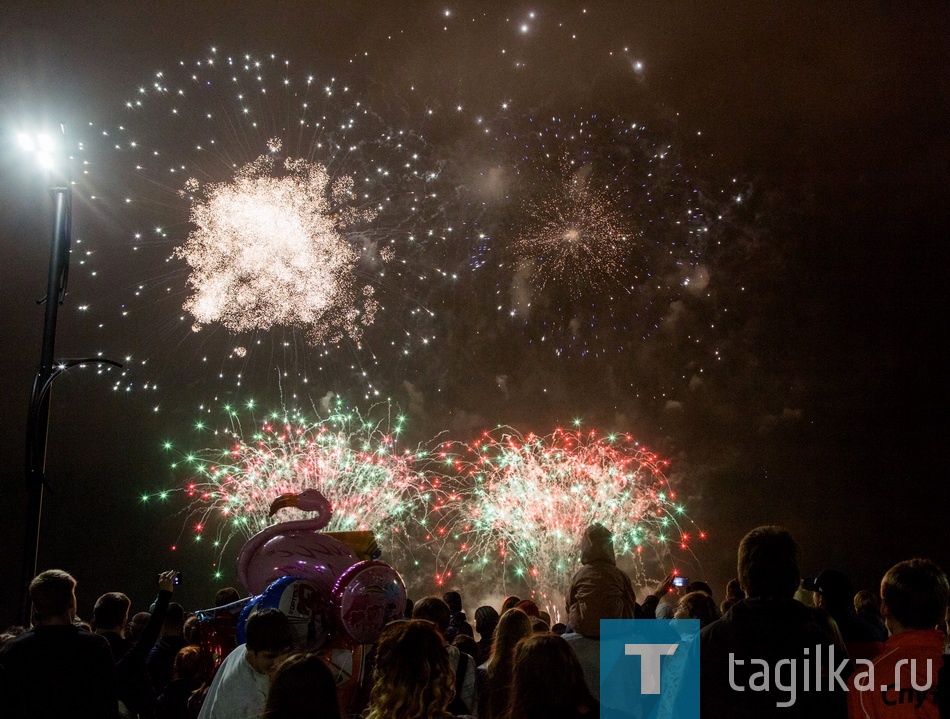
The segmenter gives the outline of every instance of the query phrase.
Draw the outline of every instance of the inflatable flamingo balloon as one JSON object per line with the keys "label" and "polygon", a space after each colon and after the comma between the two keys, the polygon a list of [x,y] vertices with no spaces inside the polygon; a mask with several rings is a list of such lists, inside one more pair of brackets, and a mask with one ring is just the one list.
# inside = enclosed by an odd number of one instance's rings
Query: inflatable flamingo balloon
{"label": "inflatable flamingo balloon", "polygon": [[277,523],[259,532],[247,541],[238,556],[238,578],[247,591],[254,595],[261,594],[269,585],[280,577],[290,576],[308,579],[329,596],[338,577],[360,560],[350,547],[320,531],[327,526],[332,512],[330,503],[322,493],[313,488],[296,494],[285,494],[278,497],[271,503],[270,516],[285,507],[295,507],[305,511],[316,512],[315,516],[305,519]]}

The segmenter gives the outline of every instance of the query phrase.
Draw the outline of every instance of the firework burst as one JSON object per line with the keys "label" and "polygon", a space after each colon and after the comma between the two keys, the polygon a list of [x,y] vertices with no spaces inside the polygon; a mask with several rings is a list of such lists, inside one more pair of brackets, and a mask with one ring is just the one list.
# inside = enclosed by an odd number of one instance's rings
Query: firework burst
{"label": "firework burst", "polygon": [[[347,175],[332,179],[323,165],[287,158],[282,165],[285,175],[275,178],[276,158],[267,154],[239,169],[233,181],[202,186],[196,179],[189,180],[184,191],[192,197],[191,221],[195,228],[174,255],[185,260],[192,269],[188,282],[195,292],[183,305],[200,324],[220,322],[233,332],[265,330],[275,325],[304,328],[311,343],[338,342],[344,334],[358,341],[364,326],[372,323],[377,307],[370,284],[358,288],[355,270],[359,254],[342,233],[351,225],[369,222],[377,215],[372,209],[357,210],[346,204],[353,196],[353,179]],[[269,143],[272,154],[280,151],[282,143],[276,138]],[[392,252],[387,249],[383,257],[392,259]]]}
{"label": "firework burst", "polygon": [[[432,343],[431,312],[423,305],[434,282],[448,281],[438,266],[440,236],[432,233],[445,212],[435,190],[441,168],[408,117],[384,118],[369,106],[357,86],[335,76],[306,73],[277,57],[231,56],[212,49],[204,58],[157,73],[124,103],[124,119],[103,126],[96,178],[117,230],[98,238],[88,260],[93,277],[117,271],[105,263],[122,263],[117,275],[84,302],[94,327],[108,342],[105,350],[148,366],[137,386],[165,383],[160,372],[184,356],[198,357],[238,385],[280,365],[286,384],[308,384],[319,374],[331,371],[325,390],[356,377],[369,398],[379,397],[372,372],[385,360],[391,364]],[[381,326],[371,337],[366,330]]]}
{"label": "firework burst", "polygon": [[[711,238],[721,231],[722,202],[696,182],[674,146],[643,126],[624,117],[575,116],[513,117],[494,123],[493,164],[482,168],[471,207],[482,212],[470,223],[472,264],[494,286],[495,308],[508,323],[521,327],[527,340],[560,355],[600,358],[621,353],[649,338],[674,313],[677,301],[701,298],[708,274],[704,257]],[[489,272],[479,269],[487,265],[497,268]]]}
{"label": "firework burst", "polygon": [[529,202],[526,208],[525,228],[510,248],[517,271],[529,273],[532,282],[542,291],[550,283],[563,287],[575,298],[613,284],[618,273],[622,272],[634,245],[637,233],[632,230],[606,190],[592,185],[590,177],[592,167],[571,168],[569,161],[564,160],[561,178],[551,179],[552,190],[543,199]]}
{"label": "firework burst", "polygon": [[683,528],[688,522],[684,509],[663,472],[667,463],[635,443],[629,435],[598,436],[596,432],[557,430],[548,436],[521,435],[509,429],[487,433],[465,448],[465,454],[456,457],[453,446],[442,447],[447,463],[453,464],[466,488],[459,521],[461,573],[467,566],[483,572],[491,565],[504,564],[506,577],[512,574],[527,584],[538,601],[559,612],[571,577],[579,563],[579,542],[587,526],[600,522],[613,532],[615,554],[633,558],[642,580],[641,554],[647,550],[664,554],[675,548],[687,550],[693,535]]}
{"label": "firework burst", "polygon": [[[250,537],[276,521],[270,514],[271,502],[282,494],[296,494],[309,489],[319,490],[330,501],[333,513],[326,531],[368,530],[374,532],[387,560],[395,564],[419,564],[412,556],[427,543],[448,499],[438,478],[416,470],[417,463],[425,459],[425,449],[399,450],[395,444],[406,420],[403,416],[373,422],[338,403],[326,417],[314,420],[299,413],[273,413],[248,437],[242,432],[236,411],[228,409],[232,426],[221,433],[228,439],[228,447],[191,452],[171,466],[177,471],[187,470],[189,479],[181,490],[189,500],[189,520],[196,542],[211,533],[220,555],[230,540],[237,536]],[[306,514],[298,509],[284,508],[278,521],[306,518]],[[143,501],[168,498],[168,491],[144,496]]]}

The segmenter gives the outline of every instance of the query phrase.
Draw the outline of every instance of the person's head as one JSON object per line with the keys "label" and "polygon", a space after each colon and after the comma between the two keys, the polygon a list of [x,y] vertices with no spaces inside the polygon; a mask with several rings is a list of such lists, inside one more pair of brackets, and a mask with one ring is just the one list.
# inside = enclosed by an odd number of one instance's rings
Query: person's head
{"label": "person's head", "polygon": [[539,617],[540,611],[536,603],[528,598],[520,602],[515,606],[530,617]]}
{"label": "person's head", "polygon": [[341,715],[338,702],[335,682],[331,670],[316,654],[297,653],[286,657],[279,661],[272,674],[264,714],[267,719],[340,719]]}
{"label": "person's head", "polygon": [[181,636],[185,618],[184,609],[181,604],[175,602],[171,602],[167,609],[163,625],[162,632],[162,636]]}
{"label": "person's head", "polygon": [[564,635],[567,631],[567,625],[561,622],[558,622],[551,626],[551,633],[560,636]]}
{"label": "person's head", "polygon": [[726,597],[729,599],[741,600],[745,598],[745,593],[742,589],[738,578],[733,578],[726,584]]}
{"label": "person's head", "polygon": [[508,719],[534,719],[539,717],[568,716],[595,709],[598,705],[587,688],[582,668],[572,649],[562,638],[552,634],[539,634],[521,641],[515,650]]}
{"label": "person's head", "polygon": [[826,569],[813,579],[808,579],[803,582],[803,588],[814,592],[814,605],[833,613],[845,609],[849,609],[853,601],[853,589],[850,581],[843,572],[832,569]]}
{"label": "person's head", "polygon": [[494,634],[491,652],[488,662],[488,670],[490,675],[499,671],[506,672],[506,667],[510,667],[513,659],[514,648],[520,640],[529,636],[533,633],[530,618],[520,609],[514,608],[505,612],[500,618]]}
{"label": "person's head", "polygon": [[596,523],[587,527],[580,541],[581,563],[586,565],[595,562],[606,562],[615,565],[615,558],[612,533],[603,525]]}
{"label": "person's head", "polygon": [[245,630],[246,638],[246,653],[247,661],[258,674],[269,674],[279,659],[288,652],[292,644],[292,631],[288,618],[277,609],[265,608],[253,613],[248,617]]}
{"label": "person's head", "polygon": [[434,596],[427,596],[415,603],[412,612],[412,619],[418,619],[430,621],[435,624],[438,629],[444,636],[450,624],[451,618],[451,611],[449,605],[443,600]]}
{"label": "person's head", "polygon": [[460,651],[473,657],[477,657],[479,653],[478,650],[478,645],[473,637],[467,634],[459,634],[452,640],[452,645],[458,648]]}
{"label": "person's head", "polygon": [[476,609],[474,617],[475,624],[474,628],[482,639],[490,638],[494,632],[498,622],[499,616],[496,610],[491,606],[485,605]]}
{"label": "person's head", "polygon": [[881,606],[886,625],[892,635],[912,630],[932,629],[945,620],[950,589],[947,576],[939,566],[927,559],[912,559],[895,564],[885,574],[881,584]]}
{"label": "person's head", "polygon": [[719,607],[721,615],[725,615],[730,609],[742,600],[728,597],[721,602]]}
{"label": "person's head", "polygon": [[673,619],[700,619],[700,627],[703,628],[722,617],[719,610],[711,596],[701,591],[693,591],[682,597],[673,615]]}
{"label": "person's head", "polygon": [[131,603],[129,598],[125,594],[118,592],[110,592],[99,597],[94,606],[93,615],[93,625],[97,631],[112,631],[123,635],[128,622],[128,615]]}
{"label": "person's head", "polygon": [[750,598],[760,598],[793,597],[800,584],[800,574],[799,570],[800,550],[790,533],[783,528],[775,526],[761,526],[749,532],[740,542],[738,553],[738,575],[741,588]]}
{"label": "person's head", "polygon": [[39,625],[46,623],[59,622],[66,624],[71,623],[75,617],[76,603],[75,591],[76,581],[72,576],[63,570],[51,569],[40,573],[31,582],[29,586],[29,595],[33,606],[34,622]]}
{"label": "person's head", "polygon": [[240,593],[233,587],[225,587],[217,591],[215,595],[215,601],[214,606],[219,607],[227,605],[240,600],[241,598]]}
{"label": "person's head", "polygon": [[853,600],[854,608],[859,616],[877,618],[881,618],[880,597],[870,590],[863,589],[858,591],[855,595]]}
{"label": "person's head", "polygon": [[460,593],[456,591],[448,591],[443,596],[443,600],[449,607],[451,613],[456,614],[462,612],[462,599]]}
{"label": "person's head", "polygon": [[127,637],[134,643],[139,639],[143,631],[151,616],[149,612],[138,612],[131,617],[127,629]]}
{"label": "person's head", "polygon": [[404,614],[404,618],[408,619],[411,618],[414,607],[414,601],[410,598],[407,597],[406,602]]}
{"label": "person's head", "polygon": [[694,592],[703,592],[712,598],[713,594],[711,587],[708,583],[701,581],[692,581],[685,589],[684,595]]}
{"label": "person's head", "polygon": [[201,634],[200,621],[196,615],[190,615],[184,620],[182,632],[185,642],[190,645],[196,645],[200,644]]}
{"label": "person's head", "polygon": [[367,719],[443,719],[455,692],[455,678],[447,650],[435,625],[429,621],[413,619],[393,622],[385,627],[377,644],[374,683],[370,697]]}
{"label": "person's head", "polygon": [[517,606],[521,601],[520,597],[513,595],[508,595],[504,600],[500,610],[499,615],[504,615],[508,610],[513,608]]}
{"label": "person's head", "polygon": [[197,687],[204,683],[210,682],[213,674],[213,661],[210,655],[195,645],[189,645],[179,650],[174,659],[172,674],[172,679],[182,681],[191,686]]}
{"label": "person's head", "polygon": [[543,620],[538,617],[534,617],[529,619],[531,620],[532,632],[535,634],[541,634],[549,632],[549,627]]}

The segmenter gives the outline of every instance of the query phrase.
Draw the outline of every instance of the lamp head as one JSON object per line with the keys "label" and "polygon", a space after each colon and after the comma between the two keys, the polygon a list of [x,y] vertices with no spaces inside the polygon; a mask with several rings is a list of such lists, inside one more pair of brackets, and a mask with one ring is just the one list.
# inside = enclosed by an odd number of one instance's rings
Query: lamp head
{"label": "lamp head", "polygon": [[[44,170],[53,170],[58,165],[57,156],[62,153],[63,148],[51,134],[45,132],[33,133],[20,132],[17,138],[19,146],[23,152],[33,156],[37,164]],[[61,126],[62,135],[65,135],[65,128]]]}

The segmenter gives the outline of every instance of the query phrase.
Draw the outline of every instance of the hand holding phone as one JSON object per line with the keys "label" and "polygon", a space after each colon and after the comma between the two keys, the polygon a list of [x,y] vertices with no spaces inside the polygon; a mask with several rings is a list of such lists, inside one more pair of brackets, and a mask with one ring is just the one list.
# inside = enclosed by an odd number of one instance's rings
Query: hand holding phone
{"label": "hand holding phone", "polygon": [[179,584],[180,577],[180,573],[174,570],[170,570],[160,574],[158,577],[159,590],[169,591],[173,591],[175,586]]}

